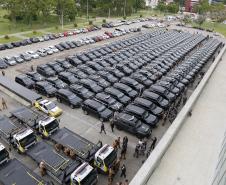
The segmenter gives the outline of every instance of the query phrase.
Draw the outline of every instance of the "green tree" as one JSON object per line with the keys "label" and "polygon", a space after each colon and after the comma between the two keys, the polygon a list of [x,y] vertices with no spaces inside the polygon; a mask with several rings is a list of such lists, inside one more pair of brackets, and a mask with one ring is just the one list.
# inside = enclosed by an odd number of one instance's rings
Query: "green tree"
{"label": "green tree", "polygon": [[201,15],[199,15],[195,21],[200,27],[201,27],[201,26],[205,21],[205,16]]}

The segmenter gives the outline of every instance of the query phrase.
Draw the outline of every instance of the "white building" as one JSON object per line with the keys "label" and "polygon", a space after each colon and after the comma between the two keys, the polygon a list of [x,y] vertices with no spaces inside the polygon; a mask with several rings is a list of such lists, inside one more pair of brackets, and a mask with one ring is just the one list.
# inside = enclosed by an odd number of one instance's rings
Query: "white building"
{"label": "white building", "polygon": [[158,0],[146,0],[146,6],[148,6],[152,8],[155,8],[158,4]]}

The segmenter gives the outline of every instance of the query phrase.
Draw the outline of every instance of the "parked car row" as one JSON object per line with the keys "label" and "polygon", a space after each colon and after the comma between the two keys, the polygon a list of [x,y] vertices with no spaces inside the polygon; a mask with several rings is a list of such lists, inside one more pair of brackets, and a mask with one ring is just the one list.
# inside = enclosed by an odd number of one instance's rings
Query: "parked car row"
{"label": "parked car row", "polygon": [[[81,106],[85,114],[91,114],[96,116],[102,121],[106,121],[112,118],[114,112],[118,112],[114,122],[119,129],[124,129],[140,137],[150,136],[151,128],[155,128],[165,112],[169,110],[170,106],[175,103],[184,91],[187,85],[192,82],[197,74],[210,58],[206,56],[202,66],[200,63],[189,63],[184,59],[187,54],[194,50],[198,57],[202,56],[205,50],[213,54],[220,45],[216,40],[212,40],[202,42],[208,38],[201,35],[192,35],[188,33],[179,33],[175,31],[168,31],[158,30],[120,41],[85,52],[73,55],[61,60],[57,60],[37,67],[37,72],[26,74],[24,78],[26,82],[22,85],[28,84],[28,79],[33,82],[30,88],[34,88],[39,93],[48,97],[55,96],[59,102],[67,104],[73,108]],[[201,43],[205,45],[197,49],[197,46]],[[196,69],[198,71],[193,71],[193,75],[188,71]],[[194,54],[189,58],[193,58]]]}
{"label": "parked car row", "polygon": [[109,28],[117,27],[120,26],[124,25],[128,25],[136,23],[150,21],[154,19],[151,18],[138,18],[140,19],[127,20],[123,20],[114,22],[104,23],[103,22],[102,27]]}
{"label": "parked car row", "polygon": [[94,43],[111,38],[121,36],[127,34],[129,34],[131,32],[137,32],[141,30],[138,28],[132,28],[134,29],[124,30],[116,30],[113,32],[108,32],[102,35],[92,37],[88,38],[81,39],[79,40],[73,41],[59,42],[61,43],[54,45],[56,46],[50,46],[45,48],[39,49],[36,51],[27,51],[18,55],[11,57],[7,56],[3,58],[0,58],[0,69],[4,69],[8,67],[8,66],[12,66],[17,64],[30,61],[33,59],[37,59],[41,57],[44,57],[48,55],[51,55],[58,52],[71,49],[85,45]]}
{"label": "parked car row", "polygon": [[11,49],[15,47],[26,46],[26,45],[30,45],[34,43],[42,42],[52,40],[58,39],[58,38],[70,36],[75,35],[82,33],[85,33],[98,30],[102,28],[98,26],[93,25],[95,26],[86,27],[88,28],[75,29],[68,31],[62,32],[64,33],[49,34],[38,37],[34,37],[22,40],[23,41],[18,41],[4,44],[0,44],[0,51],[3,50],[7,49]]}

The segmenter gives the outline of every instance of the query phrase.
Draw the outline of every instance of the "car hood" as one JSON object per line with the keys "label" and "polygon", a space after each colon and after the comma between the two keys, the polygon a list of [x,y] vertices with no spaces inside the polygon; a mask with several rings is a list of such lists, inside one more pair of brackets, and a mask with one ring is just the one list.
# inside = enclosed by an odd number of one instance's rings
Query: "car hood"
{"label": "car hood", "polygon": [[128,93],[130,97],[135,97],[139,94],[134,90],[133,90]]}
{"label": "car hood", "polygon": [[78,97],[77,97],[73,99],[71,99],[71,103],[74,105],[77,105],[81,103],[82,101],[82,99]]}
{"label": "car hood", "polygon": [[124,95],[124,96],[120,98],[120,102],[124,104],[130,103],[129,102],[131,99],[127,96]]}
{"label": "car hood", "polygon": [[143,133],[147,133],[151,132],[150,126],[147,125],[143,123],[140,125],[141,126],[137,128],[137,131]]}
{"label": "car hood", "polygon": [[110,118],[112,116],[113,112],[109,109],[106,108],[105,110],[100,113],[101,117],[105,118],[106,119]]}
{"label": "car hood", "polygon": [[156,116],[151,114],[146,118],[144,119],[147,124],[151,126],[152,126],[156,125],[157,121],[158,121]]}
{"label": "car hood", "polygon": [[118,103],[115,103],[109,107],[112,108],[114,110],[118,111],[122,109],[123,105],[121,103],[117,102]]}
{"label": "car hood", "polygon": [[48,89],[47,91],[49,94],[53,94],[58,90],[55,88],[50,88],[52,89]]}

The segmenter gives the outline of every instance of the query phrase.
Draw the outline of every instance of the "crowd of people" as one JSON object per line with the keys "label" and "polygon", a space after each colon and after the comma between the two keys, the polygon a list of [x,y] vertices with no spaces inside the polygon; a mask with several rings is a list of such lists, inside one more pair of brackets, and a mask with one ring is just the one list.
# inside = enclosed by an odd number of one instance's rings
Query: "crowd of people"
{"label": "crowd of people", "polygon": [[[108,185],[113,185],[113,181],[115,176],[120,169],[120,177],[125,179],[123,183],[122,181],[116,183],[116,185],[128,185],[128,181],[126,173],[127,173],[127,169],[125,164],[121,161],[126,160],[127,149],[128,145],[128,137],[126,136],[124,136],[121,142],[121,137],[119,137],[113,141],[112,146],[117,152],[119,155],[119,157],[116,162],[114,166],[109,169],[108,178]],[[140,156],[145,156],[145,152],[147,157],[149,156],[151,151],[155,148],[157,142],[157,138],[155,137],[151,138],[151,140],[152,142],[150,146],[147,151],[147,140],[140,139],[134,150],[134,152],[133,157],[137,158]],[[101,122],[100,131],[99,133],[101,134],[102,133],[106,134],[105,126],[103,122]],[[113,121],[110,121],[110,127],[112,132],[114,132],[114,128],[115,126]]]}

